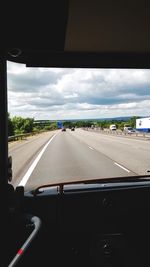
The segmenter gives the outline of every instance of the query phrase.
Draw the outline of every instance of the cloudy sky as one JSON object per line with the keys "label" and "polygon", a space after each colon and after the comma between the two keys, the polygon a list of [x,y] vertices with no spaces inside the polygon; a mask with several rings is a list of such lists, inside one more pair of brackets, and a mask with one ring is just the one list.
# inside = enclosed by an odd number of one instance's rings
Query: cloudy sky
{"label": "cloudy sky", "polygon": [[26,68],[25,65],[8,62],[8,109],[11,117],[15,116],[30,117],[37,119],[50,119],[48,120],[71,119],[98,118],[105,118],[123,116],[150,116],[150,70],[128,70],[106,69],[81,69],[43,68]]}

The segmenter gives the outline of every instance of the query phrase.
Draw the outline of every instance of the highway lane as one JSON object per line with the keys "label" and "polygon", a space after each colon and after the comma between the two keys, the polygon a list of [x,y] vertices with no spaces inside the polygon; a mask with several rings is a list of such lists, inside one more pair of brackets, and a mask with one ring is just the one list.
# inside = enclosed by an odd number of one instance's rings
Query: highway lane
{"label": "highway lane", "polygon": [[13,158],[14,180],[13,184],[16,186],[21,182],[27,189],[32,189],[42,184],[88,179],[116,177],[130,176],[139,174],[147,174],[147,170],[150,169],[150,140],[141,140],[116,136],[107,135],[100,133],[95,133],[77,129],[73,132],[68,129],[65,133],[59,130],[57,131],[45,133],[28,139],[23,141],[13,143],[9,145],[9,152]]}
{"label": "highway lane", "polygon": [[135,174],[140,175],[144,175],[148,174],[146,170],[150,170],[150,139],[146,138],[146,139],[137,138],[139,137],[133,139],[132,136],[127,137],[108,135],[100,133],[94,133],[78,129],[74,134],[74,137],[88,145],[92,147],[101,153],[102,153],[111,159],[124,166],[128,169],[133,171]]}
{"label": "highway lane", "polygon": [[86,132],[78,130],[72,133],[69,129],[65,132],[61,132],[56,135],[46,148],[43,154],[34,168],[30,171],[29,172],[30,176],[27,175],[27,180],[23,178],[23,183],[26,187],[26,190],[35,188],[41,185],[51,183],[63,182],[80,180],[101,178],[114,177],[130,176],[135,175],[133,172],[127,169],[115,162],[113,160],[83,141],[82,138],[77,138],[81,135],[83,138]]}
{"label": "highway lane", "polygon": [[58,132],[59,131],[54,131],[50,132],[44,132],[44,133],[33,136],[28,137],[25,139],[19,141],[11,142],[9,143],[8,147],[8,152],[12,157],[13,169],[12,167],[13,173],[13,179],[12,183],[14,186],[18,185],[22,178],[25,174],[33,162],[44,145],[54,134]]}

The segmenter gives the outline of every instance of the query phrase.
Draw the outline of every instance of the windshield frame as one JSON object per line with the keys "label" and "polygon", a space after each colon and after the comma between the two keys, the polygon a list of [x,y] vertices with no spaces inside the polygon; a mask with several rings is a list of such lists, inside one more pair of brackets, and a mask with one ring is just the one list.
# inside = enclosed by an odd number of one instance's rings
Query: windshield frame
{"label": "windshield frame", "polygon": [[[112,179],[108,177],[107,177],[107,179]],[[66,183],[61,183],[64,185]],[[89,182],[89,178],[87,181]],[[81,183],[83,181],[82,179]],[[79,183],[79,181],[76,182]],[[59,185],[61,185],[60,182]],[[53,182],[52,185],[53,187]],[[103,69],[105,69],[104,67]],[[131,126],[130,128],[132,128]],[[147,174],[146,176],[148,176]],[[113,179],[115,179],[114,177]],[[100,179],[102,180],[104,179]],[[128,126],[128,128],[129,128],[129,127]],[[124,179],[124,176],[123,177]],[[139,177],[139,176],[138,175],[138,177]],[[93,182],[93,179],[92,180]],[[97,179],[96,178],[96,180],[97,180]],[[98,180],[99,180],[99,179],[98,178]],[[85,179],[85,181],[86,181],[86,180]],[[102,182],[103,182],[104,181],[102,181]],[[68,185],[68,182],[67,183]],[[73,181],[73,183],[74,183],[74,182]],[[42,186],[43,186],[43,185],[42,184]],[[45,186],[45,185],[44,184],[44,186]],[[46,186],[47,186],[47,185],[46,184]]]}

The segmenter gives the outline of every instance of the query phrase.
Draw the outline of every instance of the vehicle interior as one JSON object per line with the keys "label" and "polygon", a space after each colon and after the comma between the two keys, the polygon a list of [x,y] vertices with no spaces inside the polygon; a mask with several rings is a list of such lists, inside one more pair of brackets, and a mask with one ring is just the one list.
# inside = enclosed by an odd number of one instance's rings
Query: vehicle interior
{"label": "vehicle interior", "polygon": [[[0,116],[1,120],[0,133],[0,178],[1,232],[1,253],[0,266],[72,266],[92,266],[111,267],[150,266],[150,176],[129,177],[108,179],[92,180],[82,182],[76,181],[49,185],[47,190],[43,191],[38,188],[32,191],[25,192],[23,186],[14,187],[10,182],[13,177],[11,169],[13,163],[8,156],[7,83],[7,61],[25,64],[27,68],[34,67],[58,67],[95,68],[150,69],[150,19],[149,12],[150,8],[149,1],[138,1],[132,0],[121,1],[71,0],[65,1],[51,1],[44,19],[38,20],[40,13],[36,13],[32,24],[33,16],[17,12],[17,19],[21,21],[27,19],[26,28],[31,22],[31,27],[28,28],[33,42],[33,47],[39,44],[42,38],[42,46],[49,48],[0,48]],[[13,35],[13,29],[16,25],[13,21],[14,12],[10,16],[12,20],[12,27],[7,29],[10,43]],[[28,35],[23,26],[19,38],[27,39]],[[24,47],[25,41],[22,45],[18,42],[17,46]],[[26,46],[32,45],[30,41]],[[39,11],[42,7],[38,5]]]}

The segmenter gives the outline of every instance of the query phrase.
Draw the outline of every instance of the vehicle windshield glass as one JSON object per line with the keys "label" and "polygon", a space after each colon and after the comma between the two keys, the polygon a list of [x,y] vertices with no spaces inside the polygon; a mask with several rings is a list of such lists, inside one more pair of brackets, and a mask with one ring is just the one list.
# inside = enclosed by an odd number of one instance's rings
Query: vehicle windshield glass
{"label": "vehicle windshield glass", "polygon": [[[27,191],[45,184],[53,184],[67,182],[120,177],[124,180],[124,177],[133,176],[147,175],[150,167],[150,70],[130,69],[94,69],[72,68],[28,68],[24,65],[11,62],[7,62],[8,92],[8,117],[9,153],[12,157],[13,167],[13,178],[12,183],[15,187],[19,185],[23,185]],[[131,133],[125,132],[125,128],[137,130]]]}

